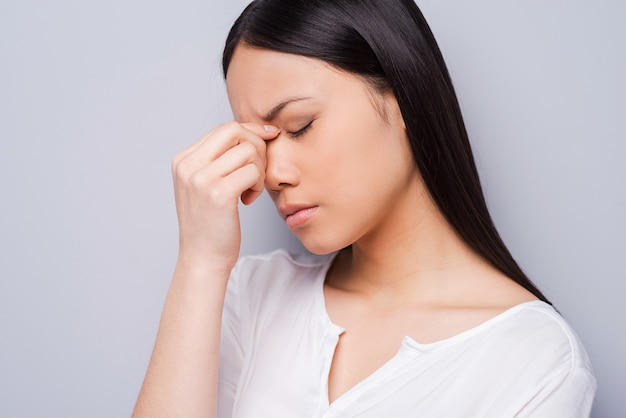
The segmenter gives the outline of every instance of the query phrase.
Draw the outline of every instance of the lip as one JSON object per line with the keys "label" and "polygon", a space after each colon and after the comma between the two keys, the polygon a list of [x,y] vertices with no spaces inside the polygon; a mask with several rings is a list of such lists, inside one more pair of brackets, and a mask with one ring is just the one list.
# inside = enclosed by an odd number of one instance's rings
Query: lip
{"label": "lip", "polygon": [[289,228],[291,229],[296,228],[302,225],[308,221],[317,211],[319,207],[315,205],[305,204],[288,204],[286,205],[281,205],[279,208],[279,212]]}

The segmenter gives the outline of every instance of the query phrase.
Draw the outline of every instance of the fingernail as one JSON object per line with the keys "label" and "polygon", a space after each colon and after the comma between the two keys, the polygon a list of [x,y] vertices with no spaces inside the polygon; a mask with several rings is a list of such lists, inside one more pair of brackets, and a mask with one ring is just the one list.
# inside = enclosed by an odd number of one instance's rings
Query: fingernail
{"label": "fingernail", "polygon": [[271,125],[263,125],[263,129],[264,128],[266,132],[270,133],[274,133],[274,134],[279,132],[280,131],[279,128],[276,127]]}

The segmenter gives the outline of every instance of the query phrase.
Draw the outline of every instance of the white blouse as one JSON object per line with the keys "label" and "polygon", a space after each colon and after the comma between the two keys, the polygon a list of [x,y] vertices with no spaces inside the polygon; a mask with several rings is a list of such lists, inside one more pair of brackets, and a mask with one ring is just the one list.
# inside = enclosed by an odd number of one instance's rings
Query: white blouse
{"label": "white blouse", "polygon": [[398,353],[375,372],[330,404],[328,398],[328,376],[335,348],[343,328],[331,322],[325,308],[323,282],[333,256],[293,255],[282,250],[267,255],[242,258],[233,271],[228,286],[222,325],[218,416],[222,418],[387,417],[498,417],[588,417],[596,387],[592,367],[582,344],[561,316],[550,305],[537,301],[518,305],[474,328],[447,339],[429,344],[421,344],[407,337],[400,341]]}

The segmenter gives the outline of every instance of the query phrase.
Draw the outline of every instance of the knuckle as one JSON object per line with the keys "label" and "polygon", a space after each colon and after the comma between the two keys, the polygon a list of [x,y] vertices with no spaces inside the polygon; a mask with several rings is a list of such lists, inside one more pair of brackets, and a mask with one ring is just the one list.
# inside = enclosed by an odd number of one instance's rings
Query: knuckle
{"label": "knuckle", "polygon": [[243,152],[249,159],[255,157],[258,153],[257,149],[254,144],[253,144],[249,142],[243,142],[238,146],[240,146]]}
{"label": "knuckle", "polygon": [[191,176],[192,169],[188,160],[184,158],[173,162],[173,172],[176,177],[180,179],[185,180]]}
{"label": "knuckle", "polygon": [[179,165],[183,158],[183,154],[182,152],[177,154],[172,158],[171,162],[171,166],[173,171],[176,171]]}
{"label": "knuckle", "polygon": [[220,130],[221,130],[230,135],[234,135],[235,133],[239,132],[241,128],[240,124],[234,121],[230,121],[224,123],[220,125]]}
{"label": "knuckle", "polygon": [[226,126],[232,129],[239,129],[241,128],[241,124],[233,120],[226,122],[225,125]]}
{"label": "knuckle", "polygon": [[249,170],[250,174],[254,179],[255,181],[260,182],[264,182],[265,176],[265,171],[257,164],[251,164],[247,166],[248,171]]}
{"label": "knuckle", "polygon": [[208,191],[208,196],[212,201],[217,202],[224,200],[224,195],[225,195],[223,187],[220,187],[216,185],[217,186],[211,187]]}
{"label": "knuckle", "polygon": [[232,191],[223,185],[217,185],[217,184],[207,190],[208,198],[214,205],[219,206],[225,206],[229,204],[233,200]]}
{"label": "knuckle", "polygon": [[200,190],[204,189],[211,185],[209,180],[203,175],[199,173],[195,173],[189,177],[187,181],[187,185],[188,184],[195,189]]}

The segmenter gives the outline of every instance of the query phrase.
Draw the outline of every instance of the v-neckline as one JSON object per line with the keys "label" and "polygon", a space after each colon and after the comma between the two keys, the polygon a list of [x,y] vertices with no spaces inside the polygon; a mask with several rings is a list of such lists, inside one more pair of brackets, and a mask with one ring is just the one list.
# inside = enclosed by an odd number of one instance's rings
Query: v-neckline
{"label": "v-neckline", "polygon": [[326,347],[323,348],[328,351],[324,357],[326,363],[322,373],[322,385],[321,403],[324,409],[333,411],[342,410],[350,404],[362,394],[367,388],[372,380],[383,374],[388,375],[407,363],[416,355],[408,348],[412,341],[410,337],[406,336],[402,339],[399,347],[395,354],[370,374],[361,380],[330,402],[329,389],[329,384],[330,372],[341,334],[346,330],[332,321],[327,309],[324,288],[327,274],[338,253],[329,257],[319,274],[315,289],[318,308],[324,329]]}
{"label": "v-neckline", "polygon": [[329,382],[330,372],[341,334],[345,332],[345,328],[333,322],[328,312],[324,290],[327,274],[334,261],[339,253],[335,253],[328,258],[316,278],[315,293],[317,308],[320,314],[327,346],[323,348],[328,350],[321,378],[322,393],[320,402],[324,408],[329,411],[343,410],[366,391],[372,380],[381,375],[385,376],[405,365],[420,354],[432,353],[457,344],[508,318],[519,310],[535,305],[546,305],[540,300],[527,301],[511,307],[504,311],[471,328],[444,339],[429,343],[419,343],[409,336],[404,336],[395,354],[370,374],[358,382],[331,402],[329,395]]}

